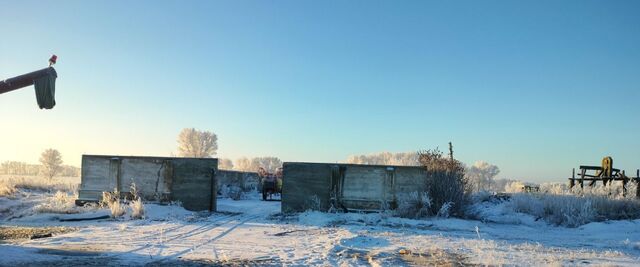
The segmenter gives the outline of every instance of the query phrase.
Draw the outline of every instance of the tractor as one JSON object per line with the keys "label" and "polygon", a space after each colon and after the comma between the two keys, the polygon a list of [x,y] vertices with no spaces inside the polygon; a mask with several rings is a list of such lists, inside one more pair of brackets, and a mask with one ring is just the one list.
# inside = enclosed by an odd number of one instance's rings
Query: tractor
{"label": "tractor", "polygon": [[268,200],[273,200],[273,195],[281,195],[282,191],[282,183],[283,173],[282,168],[278,168],[275,173],[270,173],[265,169],[261,167],[258,171],[258,174],[260,178],[260,182],[261,186],[260,187],[262,195],[262,200],[264,201]]}

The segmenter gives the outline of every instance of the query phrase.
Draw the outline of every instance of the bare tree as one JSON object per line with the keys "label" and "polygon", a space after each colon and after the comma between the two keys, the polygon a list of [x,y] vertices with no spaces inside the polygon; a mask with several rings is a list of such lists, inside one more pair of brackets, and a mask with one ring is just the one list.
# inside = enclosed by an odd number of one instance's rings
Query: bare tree
{"label": "bare tree", "polygon": [[222,158],[218,160],[218,169],[227,170],[232,170],[234,166],[233,162],[229,159],[226,158]]}
{"label": "bare tree", "polygon": [[180,133],[178,137],[178,154],[183,157],[209,158],[216,154],[218,146],[217,145],[217,136],[213,132],[207,131],[200,131],[193,128],[184,128]]}
{"label": "bare tree", "polygon": [[61,155],[58,150],[52,149],[47,149],[42,153],[39,161],[42,165],[42,171],[45,176],[50,180],[62,170],[62,163],[63,163]]}

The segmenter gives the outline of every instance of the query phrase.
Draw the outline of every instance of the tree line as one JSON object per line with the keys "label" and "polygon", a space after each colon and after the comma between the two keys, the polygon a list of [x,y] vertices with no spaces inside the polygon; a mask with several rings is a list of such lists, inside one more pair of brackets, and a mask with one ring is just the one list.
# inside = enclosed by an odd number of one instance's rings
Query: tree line
{"label": "tree line", "polygon": [[[210,131],[202,130],[198,130],[194,128],[183,128],[179,134],[177,140],[178,146],[177,150],[179,156],[183,157],[206,158],[210,158],[217,155],[218,144],[217,143],[218,139],[216,134]],[[275,172],[276,169],[282,166],[282,162],[278,157],[268,156],[263,157],[256,157],[252,158],[242,157],[233,161],[227,158],[219,158],[219,169],[256,172],[261,167],[270,172]]]}
{"label": "tree line", "polygon": [[[494,179],[500,172],[498,166],[482,161],[476,161],[473,165],[469,166],[461,165],[464,169],[464,173],[468,183],[469,189],[473,191],[499,191],[503,190],[505,184],[501,181],[497,181]],[[420,166],[424,165],[420,161],[419,153],[413,152],[402,152],[398,153],[384,152],[376,153],[361,155],[355,155],[349,156],[346,162],[354,164],[383,165],[408,166]]]}
{"label": "tree line", "polygon": [[20,175],[31,176],[42,175],[50,179],[56,176],[73,177],[78,177],[80,174],[80,168],[73,166],[63,164],[62,156],[58,150],[52,149],[43,150],[39,160],[40,164],[30,164],[25,162],[15,161],[7,161],[0,163],[0,174],[5,175]]}
{"label": "tree line", "polygon": [[[184,157],[209,158],[216,155],[218,147],[216,134],[210,131],[203,131],[192,128],[185,128],[178,134],[178,155]],[[470,190],[475,191],[499,191],[504,188],[504,184],[493,179],[501,172],[498,166],[482,161],[476,161],[472,166],[466,166],[461,163]],[[413,152],[402,152],[398,153],[384,152],[370,154],[349,156],[346,162],[356,164],[383,165],[410,166],[422,166],[419,153]],[[270,172],[275,172],[276,169],[282,166],[282,161],[277,157],[268,156],[264,157],[256,157],[252,158],[242,157],[233,161],[227,158],[219,158],[219,169],[256,172],[261,167]]]}

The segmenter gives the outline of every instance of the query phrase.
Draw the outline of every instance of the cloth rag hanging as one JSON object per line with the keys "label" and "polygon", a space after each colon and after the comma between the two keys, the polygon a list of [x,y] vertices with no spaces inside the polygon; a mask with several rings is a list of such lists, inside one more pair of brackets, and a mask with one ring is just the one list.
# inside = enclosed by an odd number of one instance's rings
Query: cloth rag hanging
{"label": "cloth rag hanging", "polygon": [[49,68],[50,71],[45,75],[34,79],[34,84],[36,95],[38,105],[40,109],[51,109],[56,105],[55,98],[55,83],[57,76],[55,69]]}

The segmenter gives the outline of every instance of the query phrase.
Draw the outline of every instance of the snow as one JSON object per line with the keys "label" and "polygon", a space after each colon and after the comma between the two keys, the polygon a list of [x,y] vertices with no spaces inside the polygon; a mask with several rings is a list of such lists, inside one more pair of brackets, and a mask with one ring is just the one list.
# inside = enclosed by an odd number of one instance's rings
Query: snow
{"label": "snow", "polygon": [[[203,261],[213,263],[272,265],[339,265],[353,266],[372,265],[434,265],[441,260],[466,264],[509,265],[609,265],[636,266],[640,264],[640,220],[597,222],[574,228],[553,226],[524,214],[506,213],[499,203],[482,202],[478,209],[483,215],[484,221],[443,218],[416,220],[393,217],[386,213],[351,213],[343,214],[312,211],[291,215],[280,214],[280,201],[260,201],[256,195],[243,200],[218,199],[218,213],[189,212],[176,205],[145,204],[146,217],[143,221],[127,218],[71,222],[59,222],[59,218],[90,217],[108,214],[106,210],[93,210],[78,214],[36,214],[5,221],[2,225],[57,226],[79,227],[78,231],[35,240],[12,240],[0,244],[0,254],[13,256],[0,258],[0,265],[73,261],[90,264],[94,262],[121,265],[168,264]],[[2,200],[12,204],[14,200]]]}

